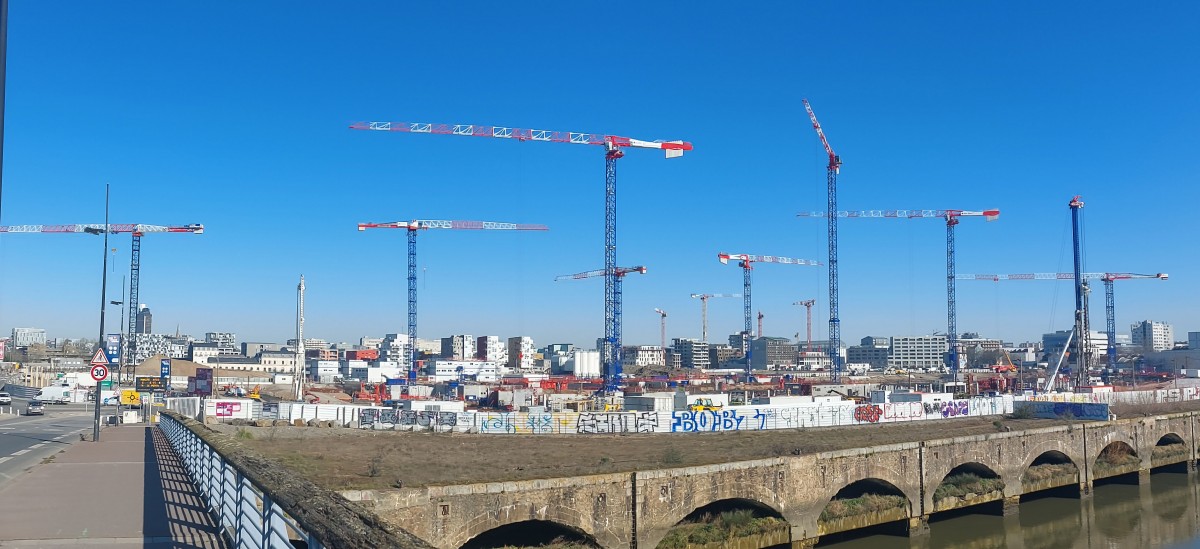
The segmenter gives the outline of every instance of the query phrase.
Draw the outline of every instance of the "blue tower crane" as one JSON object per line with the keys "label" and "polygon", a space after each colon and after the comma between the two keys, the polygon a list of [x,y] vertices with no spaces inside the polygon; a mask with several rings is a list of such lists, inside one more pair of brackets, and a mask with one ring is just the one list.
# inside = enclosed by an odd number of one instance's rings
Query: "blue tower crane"
{"label": "blue tower crane", "polygon": [[828,336],[829,340],[829,353],[832,367],[830,371],[831,381],[839,383],[844,364],[840,352],[841,340],[838,295],[837,218],[837,176],[840,171],[841,160],[831,147],[808,101],[804,98],[803,103],[817,134],[828,155],[827,174],[827,201],[828,260],[829,318]]}

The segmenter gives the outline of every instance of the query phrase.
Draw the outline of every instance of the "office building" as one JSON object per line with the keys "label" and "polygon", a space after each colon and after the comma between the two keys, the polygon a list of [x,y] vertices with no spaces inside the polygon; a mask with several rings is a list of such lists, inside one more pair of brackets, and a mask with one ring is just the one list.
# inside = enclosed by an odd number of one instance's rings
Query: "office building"
{"label": "office building", "polygon": [[9,345],[12,347],[27,347],[31,345],[46,345],[46,332],[44,329],[32,328],[13,328],[11,334],[11,339]]}
{"label": "office building", "polygon": [[740,351],[728,345],[720,344],[709,344],[709,358],[710,368],[725,368],[736,367],[736,363],[741,355]]}
{"label": "office building", "polygon": [[948,348],[947,337],[943,335],[934,335],[932,336],[897,336],[891,338],[891,347],[888,360],[888,365],[898,369],[940,369],[944,367],[944,358]]}
{"label": "office building", "polygon": [[[890,354],[890,346],[886,345],[880,346],[872,344],[873,345],[865,345],[853,346],[848,348],[846,362],[849,364],[867,364],[870,369],[877,370],[882,370],[887,367]],[[873,344],[879,338],[864,338],[864,341],[871,340]],[[827,354],[814,352],[813,355],[817,355],[826,356],[827,362]]]}
{"label": "office building", "polygon": [[789,369],[796,369],[798,365],[798,347],[786,338],[772,337],[757,337],[750,342],[751,350],[750,354],[751,368],[759,370]]}
{"label": "office building", "polygon": [[441,350],[440,354],[441,358],[452,360],[466,360],[475,358],[475,338],[470,335],[453,335],[441,338]]}
{"label": "office building", "polygon": [[433,376],[435,381],[440,382],[445,381],[470,380],[484,382],[494,382],[499,380],[499,368],[495,363],[484,361],[475,361],[439,359],[432,359],[427,367],[427,374]]}
{"label": "office building", "polygon": [[152,314],[148,306],[143,304],[144,305],[139,305],[139,308],[135,316],[135,334],[150,334],[152,331]]}
{"label": "office building", "polygon": [[681,366],[685,368],[705,369],[710,367],[709,347],[709,343],[695,339],[683,338],[675,338],[672,341],[673,350],[679,355]]}
{"label": "office building", "polygon": [[[1071,337],[1073,330],[1060,330],[1055,332],[1044,334],[1042,344],[1043,356],[1052,366],[1058,359],[1059,355],[1063,352],[1067,339]],[[1090,354],[1093,358],[1093,366],[1102,360],[1107,354],[1107,333],[1092,330],[1088,336]],[[1075,357],[1070,357],[1067,363],[1075,363]],[[1072,339],[1072,347],[1075,347],[1075,343]]]}
{"label": "office building", "polygon": [[1131,325],[1132,345],[1139,348],[1144,352],[1153,352],[1171,350],[1174,345],[1174,336],[1172,326],[1164,322],[1146,320]]}

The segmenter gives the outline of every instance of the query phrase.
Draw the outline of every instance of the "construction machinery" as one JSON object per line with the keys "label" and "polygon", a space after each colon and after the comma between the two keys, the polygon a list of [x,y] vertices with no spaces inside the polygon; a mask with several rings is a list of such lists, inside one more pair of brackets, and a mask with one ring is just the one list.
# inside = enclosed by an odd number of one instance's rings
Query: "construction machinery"
{"label": "construction machinery", "polygon": [[689,297],[700,299],[702,306],[702,341],[707,342],[707,302],[709,298],[725,298],[742,297],[742,294],[698,294],[692,293]]}
{"label": "construction machinery", "polygon": [[261,401],[261,389],[260,385],[256,385],[246,393],[246,397],[255,400]]}
{"label": "construction machinery", "polygon": [[[1110,371],[1115,371],[1117,365],[1115,309],[1114,283],[1118,280],[1135,280],[1148,279],[1167,280],[1170,276],[1166,273],[1145,274],[1131,273],[1111,273],[1085,272],[1080,274],[1080,280],[1100,280],[1104,283],[1106,302],[1107,353],[1106,362]],[[969,274],[957,275],[957,279],[964,280],[999,281],[1006,280],[1044,280],[1071,281],[1075,280],[1075,273],[1023,273],[1021,274]]]}
{"label": "construction machinery", "polygon": [[26,225],[0,226],[0,233],[53,233],[102,234],[106,232],[110,234],[130,233],[132,237],[131,250],[131,261],[128,296],[125,302],[131,310],[128,319],[124,366],[130,370],[128,375],[132,376],[132,369],[135,364],[135,343],[137,308],[139,303],[141,238],[146,234],[169,233],[203,234],[205,230],[203,224],[192,224],[168,226],[143,224],[69,224],[65,225]]}
{"label": "construction machinery", "polygon": [[567,275],[561,275],[555,278],[555,281],[585,279],[603,275],[607,279],[611,273],[615,278],[615,284],[612,299],[613,305],[612,310],[615,321],[613,325],[614,330],[603,342],[609,349],[616,360],[615,366],[606,361],[603,366],[605,382],[604,392],[609,393],[614,392],[620,382],[621,376],[620,360],[622,351],[621,344],[621,322],[623,299],[623,280],[625,276],[631,273],[645,274],[647,270],[645,266],[617,267],[613,269],[606,268]]}
{"label": "construction machinery", "polygon": [[829,347],[828,351],[831,360],[830,379],[835,383],[840,381],[843,363],[840,352],[841,340],[839,310],[837,238],[837,176],[840,172],[841,159],[833,150],[828,142],[821,126],[807,99],[803,99],[803,104],[814,128],[828,156],[827,171],[827,221],[828,255],[829,325],[828,331]]}
{"label": "construction machinery", "polygon": [[[879,210],[837,211],[836,216],[843,218],[882,218],[905,219],[926,219],[931,218],[944,219],[946,224],[946,264],[948,356],[947,361],[954,380],[957,380],[960,354],[957,341],[956,309],[956,288],[955,284],[956,266],[956,257],[955,229],[961,217],[980,217],[989,222],[999,218],[1000,209],[992,209],[977,211],[946,209],[944,210]],[[797,217],[827,217],[826,212],[800,212]]]}
{"label": "construction machinery", "polygon": [[665,333],[666,331],[666,323],[667,313],[658,307],[653,310],[660,315],[660,325],[661,347],[662,358],[664,366],[669,366],[667,358],[667,350]]}
{"label": "construction machinery", "polygon": [[604,237],[605,316],[604,345],[601,351],[607,387],[611,390],[620,376],[621,369],[619,344],[620,320],[617,310],[618,281],[616,251],[616,176],[615,171],[616,161],[624,155],[623,149],[631,147],[662,150],[667,158],[682,157],[685,151],[693,150],[692,144],[684,141],[647,141],[612,135],[490,126],[395,122],[360,122],[351,125],[350,129],[363,130],[486,137],[521,141],[536,141],[603,146],[605,151],[605,214]]}
{"label": "construction machinery", "polygon": [[808,299],[810,300],[805,300],[794,302],[793,305],[803,305],[806,309],[806,335],[807,341],[806,348],[806,352],[812,352],[812,344],[811,329],[812,315],[811,317],[812,308],[815,303],[815,299]]}
{"label": "construction machinery", "polygon": [[696,398],[693,403],[689,405],[689,411],[718,411],[724,407],[717,404],[714,404],[711,398]]}
{"label": "construction machinery", "polygon": [[379,223],[358,223],[358,231],[369,229],[403,229],[407,231],[408,241],[408,345],[410,369],[408,378],[415,379],[419,370],[417,346],[417,281],[416,236],[419,231],[433,229],[476,230],[502,230],[547,231],[548,226],[535,224],[518,224],[502,222],[446,220],[414,220]]}
{"label": "construction machinery", "polygon": [[819,266],[823,264],[818,261],[775,256],[767,256],[748,254],[731,254],[722,252],[717,255],[719,261],[723,264],[728,264],[730,260],[736,260],[744,273],[744,287],[743,291],[744,305],[744,347],[743,351],[746,357],[746,371],[750,372],[750,346],[747,340],[753,335],[751,314],[752,310],[751,274],[752,264],[756,262],[786,264],[806,266]]}

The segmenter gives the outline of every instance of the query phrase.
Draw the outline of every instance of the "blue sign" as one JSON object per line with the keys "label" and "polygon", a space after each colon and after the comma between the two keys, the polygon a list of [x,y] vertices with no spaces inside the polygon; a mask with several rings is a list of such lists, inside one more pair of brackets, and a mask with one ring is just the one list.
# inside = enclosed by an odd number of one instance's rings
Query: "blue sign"
{"label": "blue sign", "polygon": [[171,374],[171,361],[169,358],[165,358],[160,361],[161,372],[160,376],[165,380],[170,378]]}
{"label": "blue sign", "polygon": [[109,359],[110,364],[118,364],[120,358],[121,340],[121,334],[109,334],[106,336],[105,347],[106,354]]}

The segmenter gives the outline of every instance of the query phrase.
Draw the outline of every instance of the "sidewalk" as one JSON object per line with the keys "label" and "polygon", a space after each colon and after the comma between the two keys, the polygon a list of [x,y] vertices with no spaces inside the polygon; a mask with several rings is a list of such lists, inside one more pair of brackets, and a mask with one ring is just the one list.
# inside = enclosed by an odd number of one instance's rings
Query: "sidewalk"
{"label": "sidewalk", "polygon": [[0,493],[0,548],[14,548],[98,546],[108,548],[226,548],[225,544],[194,487],[166,439],[155,427],[129,425],[104,428],[98,443],[79,442],[7,485]]}

